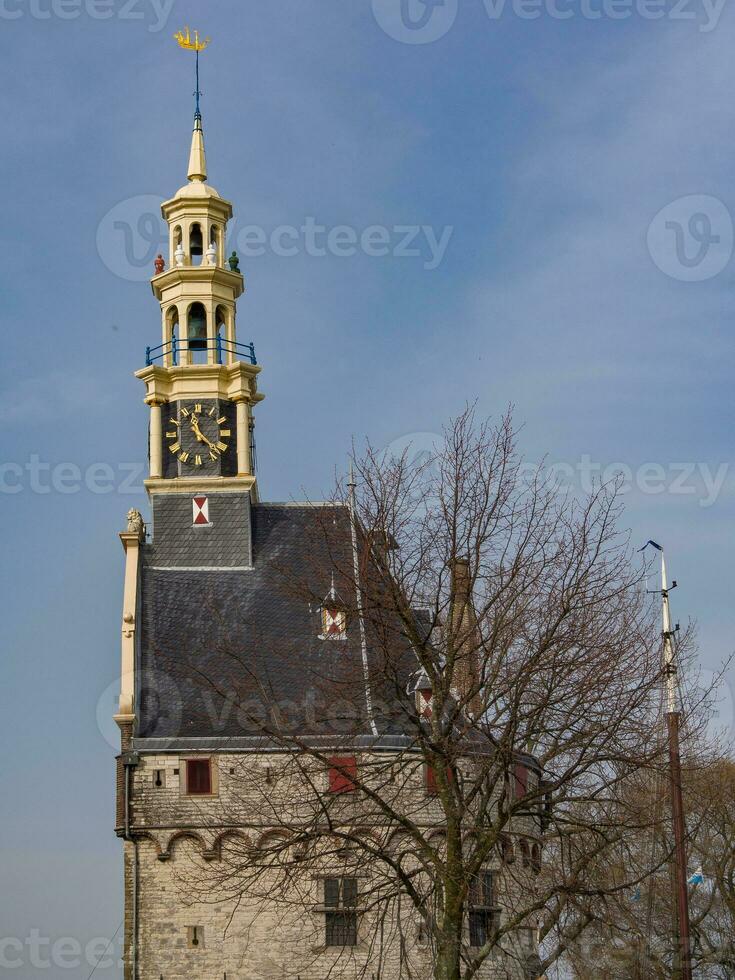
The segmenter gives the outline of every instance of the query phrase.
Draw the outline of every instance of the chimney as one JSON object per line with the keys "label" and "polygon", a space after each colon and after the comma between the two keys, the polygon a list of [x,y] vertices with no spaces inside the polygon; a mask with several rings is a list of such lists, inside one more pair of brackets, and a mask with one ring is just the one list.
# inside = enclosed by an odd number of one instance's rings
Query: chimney
{"label": "chimney", "polygon": [[454,558],[450,563],[451,579],[450,609],[448,625],[455,648],[455,659],[453,685],[455,694],[464,704],[466,713],[475,719],[481,712],[481,699],[478,687],[480,675],[480,658],[479,653],[480,637],[472,593],[472,579],[469,558]]}

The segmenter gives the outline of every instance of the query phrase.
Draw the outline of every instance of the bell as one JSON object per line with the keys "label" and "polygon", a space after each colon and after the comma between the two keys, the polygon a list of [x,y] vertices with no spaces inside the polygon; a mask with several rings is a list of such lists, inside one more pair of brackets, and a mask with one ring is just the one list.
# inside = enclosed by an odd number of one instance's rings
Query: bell
{"label": "bell", "polygon": [[194,224],[191,229],[190,236],[190,250],[191,256],[201,256],[203,253],[203,238],[200,225]]}
{"label": "bell", "polygon": [[207,333],[206,314],[203,306],[199,303],[194,303],[190,309],[188,319],[188,341],[190,350],[207,350]]}

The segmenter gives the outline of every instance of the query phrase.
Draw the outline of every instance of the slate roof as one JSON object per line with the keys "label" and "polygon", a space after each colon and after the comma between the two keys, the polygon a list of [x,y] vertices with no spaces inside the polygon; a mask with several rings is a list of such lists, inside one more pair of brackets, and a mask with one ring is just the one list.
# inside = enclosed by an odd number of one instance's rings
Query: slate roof
{"label": "slate roof", "polygon": [[328,593],[334,573],[337,591],[350,609],[356,610],[356,596],[345,572],[352,573],[354,557],[349,509],[335,505],[251,504],[246,494],[209,494],[211,528],[191,530],[191,497],[171,494],[154,498],[154,540],[141,549],[136,746],[218,748],[261,744],[265,728],[317,738],[372,740],[379,736],[389,744],[401,744],[407,703],[406,683],[417,662],[406,659],[405,679],[388,681],[377,656],[363,639],[357,615],[350,614],[345,639],[321,639],[321,600]]}

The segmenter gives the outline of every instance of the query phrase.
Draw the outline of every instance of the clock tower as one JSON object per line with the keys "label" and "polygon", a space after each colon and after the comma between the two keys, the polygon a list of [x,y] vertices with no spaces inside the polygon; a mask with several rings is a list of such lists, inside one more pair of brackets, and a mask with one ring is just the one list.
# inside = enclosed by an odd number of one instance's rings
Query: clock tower
{"label": "clock tower", "polygon": [[252,408],[263,396],[257,392],[258,367],[253,344],[237,342],[236,303],[245,288],[236,253],[227,258],[225,247],[227,224],[232,215],[232,206],[208,183],[201,113],[196,110],[186,185],[161,207],[169,229],[169,265],[159,256],[151,287],[161,307],[161,344],[146,349],[146,366],[135,374],[146,386],[145,400],[150,408],[149,447],[150,471],[146,486],[155,509],[157,495],[201,493],[238,489],[257,499],[255,469]]}
{"label": "clock tower", "polygon": [[[125,554],[121,639],[120,693],[115,718],[121,734],[116,766],[115,832],[124,844],[124,980],[254,980],[332,976],[360,980],[378,968],[385,980],[404,977],[404,956],[410,956],[412,977],[431,974],[426,918],[372,902],[388,880],[383,866],[370,864],[381,847],[396,847],[390,866],[403,861],[403,832],[410,818],[441,841],[446,818],[436,806],[435,762],[422,759],[416,734],[432,719],[433,688],[414,651],[442,641],[426,610],[414,610],[406,628],[408,606],[400,596],[400,618],[382,608],[384,552],[361,526],[350,495],[346,500],[270,502],[259,500],[252,435],[259,369],[252,343],[238,341],[236,307],[245,287],[235,252],[228,259],[224,242],[233,207],[208,183],[198,88],[187,183],[161,208],[169,229],[168,257],[158,256],[151,284],[161,310],[161,342],[146,349],[145,366],[138,371],[150,413],[148,490],[153,525],[132,508],[120,538]],[[521,980],[525,938],[520,937],[512,959],[486,961],[476,974],[488,980],[501,975]],[[498,914],[491,898],[494,864],[484,878],[475,932]],[[465,566],[455,568],[453,591],[470,604]],[[181,45],[199,53],[207,44],[187,30],[176,36]],[[387,788],[386,807],[375,806],[363,790],[379,784]],[[524,813],[521,828],[525,843],[535,831]],[[482,751],[468,741],[473,765]],[[377,920],[385,939],[369,935]],[[476,685],[472,669],[461,683]],[[523,767],[524,794],[532,786]]]}

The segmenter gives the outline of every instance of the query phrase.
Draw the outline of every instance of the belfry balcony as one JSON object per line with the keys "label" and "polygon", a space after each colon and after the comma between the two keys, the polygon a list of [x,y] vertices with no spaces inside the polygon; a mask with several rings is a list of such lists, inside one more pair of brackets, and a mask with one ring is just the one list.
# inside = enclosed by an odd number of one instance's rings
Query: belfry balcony
{"label": "belfry balcony", "polygon": [[154,347],[146,347],[146,356],[145,363],[147,367],[160,362],[167,366],[177,367],[181,363],[193,364],[209,362],[209,353],[214,352],[214,363],[219,365],[242,361],[247,361],[253,365],[257,364],[254,343],[244,344],[236,342],[230,343],[218,335],[216,337],[182,340],[174,336],[171,341]]}

